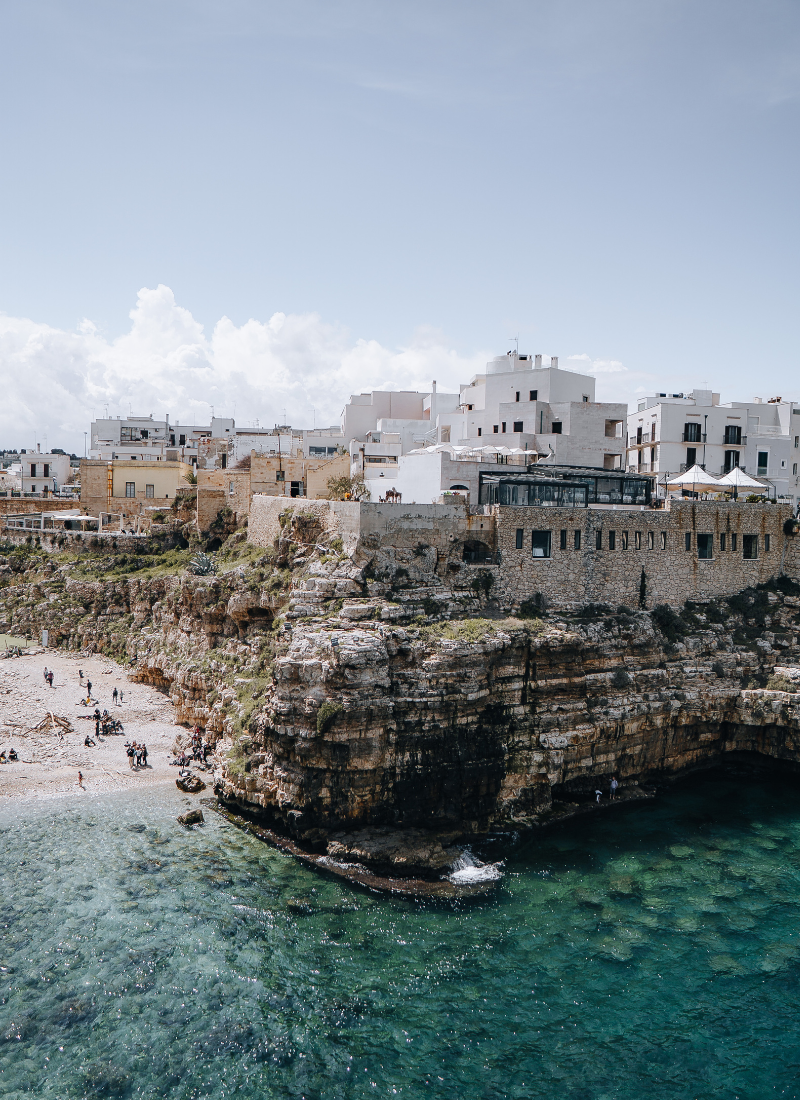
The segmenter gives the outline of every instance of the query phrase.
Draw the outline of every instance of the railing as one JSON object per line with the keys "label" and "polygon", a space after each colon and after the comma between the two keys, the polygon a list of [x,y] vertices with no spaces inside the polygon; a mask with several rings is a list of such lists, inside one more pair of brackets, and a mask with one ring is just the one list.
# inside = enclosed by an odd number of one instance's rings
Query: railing
{"label": "railing", "polygon": [[707,438],[705,433],[700,433],[695,436],[691,436],[684,431],[681,438],[681,442],[688,443],[706,443]]}

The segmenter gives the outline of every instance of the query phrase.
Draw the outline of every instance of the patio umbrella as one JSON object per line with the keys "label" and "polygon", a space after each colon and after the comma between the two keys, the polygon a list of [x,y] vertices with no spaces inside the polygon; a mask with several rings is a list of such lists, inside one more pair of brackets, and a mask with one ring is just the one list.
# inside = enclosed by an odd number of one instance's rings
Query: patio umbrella
{"label": "patio umbrella", "polygon": [[768,493],[769,487],[756,480],[744,472],[738,467],[734,467],[731,471],[720,479],[719,484],[727,488],[733,488],[734,499],[738,499],[738,493],[740,489],[745,489],[754,494],[759,493]]}
{"label": "patio umbrella", "polygon": [[667,484],[668,488],[690,489],[694,491],[701,489],[719,489],[720,481],[695,464],[683,474],[668,480]]}

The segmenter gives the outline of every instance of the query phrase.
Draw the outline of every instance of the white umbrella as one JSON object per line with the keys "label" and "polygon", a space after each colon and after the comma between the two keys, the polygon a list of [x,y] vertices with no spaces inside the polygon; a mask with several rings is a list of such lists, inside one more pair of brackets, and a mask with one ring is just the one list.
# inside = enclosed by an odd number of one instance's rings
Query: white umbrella
{"label": "white umbrella", "polygon": [[722,477],[719,482],[720,485],[735,487],[736,489],[745,488],[751,489],[755,492],[767,493],[769,487],[749,476],[738,467],[734,467],[730,472]]}
{"label": "white umbrella", "polygon": [[693,491],[698,488],[708,488],[712,489],[719,488],[720,484],[719,480],[706,472],[701,466],[695,464],[683,474],[671,479],[667,482],[668,487],[683,488],[692,487]]}

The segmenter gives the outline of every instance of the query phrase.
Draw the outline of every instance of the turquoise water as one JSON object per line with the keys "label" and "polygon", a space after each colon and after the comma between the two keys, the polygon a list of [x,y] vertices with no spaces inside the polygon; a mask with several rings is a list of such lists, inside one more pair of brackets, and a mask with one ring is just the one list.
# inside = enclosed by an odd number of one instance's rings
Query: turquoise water
{"label": "turquoise water", "polygon": [[492,900],[453,908],[378,898],[323,880],[209,813],[206,827],[186,832],[173,820],[188,801],[177,793],[151,793],[4,808],[0,813],[3,862],[0,902],[0,1096],[18,1097],[315,1098],[411,1097],[494,1098],[564,1097],[569,1100],[796,1097],[800,1091],[800,788],[777,781],[704,776],[675,788],[655,801],[584,819],[524,843],[489,845],[492,858],[507,857],[506,875]]}

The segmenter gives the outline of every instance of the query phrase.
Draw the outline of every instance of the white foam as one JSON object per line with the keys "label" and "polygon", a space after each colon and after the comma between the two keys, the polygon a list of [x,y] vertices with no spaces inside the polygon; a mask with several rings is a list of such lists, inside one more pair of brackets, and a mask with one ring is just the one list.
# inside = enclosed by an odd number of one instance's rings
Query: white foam
{"label": "white foam", "polygon": [[470,851],[465,850],[454,863],[451,872],[445,878],[457,885],[466,885],[499,880],[502,876],[503,861],[495,863],[483,863],[475,858]]}

